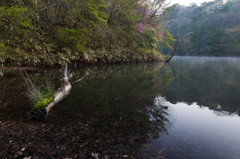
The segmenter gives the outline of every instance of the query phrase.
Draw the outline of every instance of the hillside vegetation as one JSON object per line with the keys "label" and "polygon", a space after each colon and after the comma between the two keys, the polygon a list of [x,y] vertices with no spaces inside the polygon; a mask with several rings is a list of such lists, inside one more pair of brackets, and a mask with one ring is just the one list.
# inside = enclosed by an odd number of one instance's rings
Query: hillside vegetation
{"label": "hillside vegetation", "polygon": [[0,0],[0,60],[4,65],[13,66],[21,66],[52,65],[69,63],[75,61],[89,63],[101,62],[106,63],[131,62],[158,61],[162,59],[162,55],[158,51],[161,43],[161,47],[169,48],[174,40],[168,33],[165,38],[164,20],[166,9],[165,0],[78,0]]}

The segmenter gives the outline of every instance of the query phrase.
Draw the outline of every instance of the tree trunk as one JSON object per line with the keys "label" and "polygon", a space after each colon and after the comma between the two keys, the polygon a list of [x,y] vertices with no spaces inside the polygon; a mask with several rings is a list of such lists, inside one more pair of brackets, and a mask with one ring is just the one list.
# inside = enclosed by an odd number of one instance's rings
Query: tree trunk
{"label": "tree trunk", "polygon": [[46,115],[48,115],[52,107],[53,107],[62,100],[68,95],[69,95],[70,92],[72,88],[71,84],[67,81],[69,80],[67,78],[65,82],[64,80],[64,83],[62,87],[58,89],[58,91],[54,94],[54,98],[53,102],[52,102],[45,108],[46,110]]}
{"label": "tree trunk", "polygon": [[168,59],[163,62],[170,62],[170,61],[174,55],[178,46],[178,40],[177,40],[174,50],[172,53],[171,57]]}

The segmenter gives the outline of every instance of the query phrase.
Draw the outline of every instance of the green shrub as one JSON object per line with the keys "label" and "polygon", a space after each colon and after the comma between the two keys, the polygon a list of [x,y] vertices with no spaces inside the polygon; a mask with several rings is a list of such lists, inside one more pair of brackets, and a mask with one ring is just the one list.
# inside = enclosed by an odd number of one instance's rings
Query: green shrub
{"label": "green shrub", "polygon": [[7,48],[4,43],[0,43],[0,55],[4,55],[7,51]]}
{"label": "green shrub", "polygon": [[25,34],[31,30],[28,29],[32,29],[35,27],[32,25],[32,21],[30,17],[28,16],[24,16],[24,15],[28,10],[27,8],[16,6],[12,6],[10,7],[0,7],[0,31],[4,33],[5,32],[9,32],[19,34]]}
{"label": "green shrub", "polygon": [[65,45],[63,46],[66,47],[73,49],[73,50],[82,51],[84,50],[84,46],[86,43],[85,30],[83,29],[75,29],[63,28],[59,28],[57,31],[57,35],[60,41],[61,41],[61,45]]}

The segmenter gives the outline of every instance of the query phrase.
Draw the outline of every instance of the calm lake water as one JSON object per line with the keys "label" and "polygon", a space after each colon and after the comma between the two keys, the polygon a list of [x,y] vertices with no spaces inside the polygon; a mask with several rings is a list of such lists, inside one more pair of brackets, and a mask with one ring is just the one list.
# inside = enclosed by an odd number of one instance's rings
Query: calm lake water
{"label": "calm lake water", "polygon": [[[57,146],[67,145],[67,151],[71,154],[81,153],[82,150],[92,156],[96,155],[100,158],[126,158],[187,159],[240,159],[240,58],[174,57],[170,64],[162,63],[157,63],[122,65],[104,65],[84,67],[72,67],[73,81],[79,78],[87,72],[90,74],[85,79],[73,85],[73,88],[69,96],[51,110],[49,117],[44,123],[48,128],[48,124],[60,129],[69,130],[68,137],[63,138]],[[1,96],[4,97],[10,96],[7,100],[9,106],[0,106],[0,120],[5,121],[16,121],[22,123],[21,118],[31,107],[31,103],[25,100],[24,93],[24,82],[22,82],[21,77],[16,77],[12,75],[7,75],[0,81]],[[62,70],[47,70],[47,73],[35,73],[29,74],[30,78],[38,84],[43,84],[50,80],[58,87],[59,79],[62,75]],[[54,133],[48,136],[48,140],[54,143],[59,133]],[[29,124],[24,119],[23,124]],[[84,129],[81,127],[84,123]],[[40,123],[32,123],[36,125]],[[74,126],[74,134],[72,129]]]}

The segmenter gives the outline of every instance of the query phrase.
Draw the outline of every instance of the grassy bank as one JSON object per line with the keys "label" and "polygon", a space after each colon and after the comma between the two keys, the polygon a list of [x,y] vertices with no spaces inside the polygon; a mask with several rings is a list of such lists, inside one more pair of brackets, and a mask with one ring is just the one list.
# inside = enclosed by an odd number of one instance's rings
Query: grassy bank
{"label": "grassy bank", "polygon": [[155,50],[136,49],[136,51],[131,50],[127,48],[117,48],[109,50],[105,49],[101,49],[97,50],[87,49],[82,52],[78,53],[79,52],[71,52],[71,50],[66,50],[66,52],[64,53],[57,52],[56,54],[48,53],[44,51],[42,53],[38,52],[34,54],[27,54],[21,53],[17,54],[16,52],[12,53],[8,53],[1,56],[1,60],[5,66],[9,67],[16,66],[48,66],[63,65],[67,63],[77,62],[78,63],[134,63],[145,62],[158,61],[162,61],[163,57],[160,53]]}

